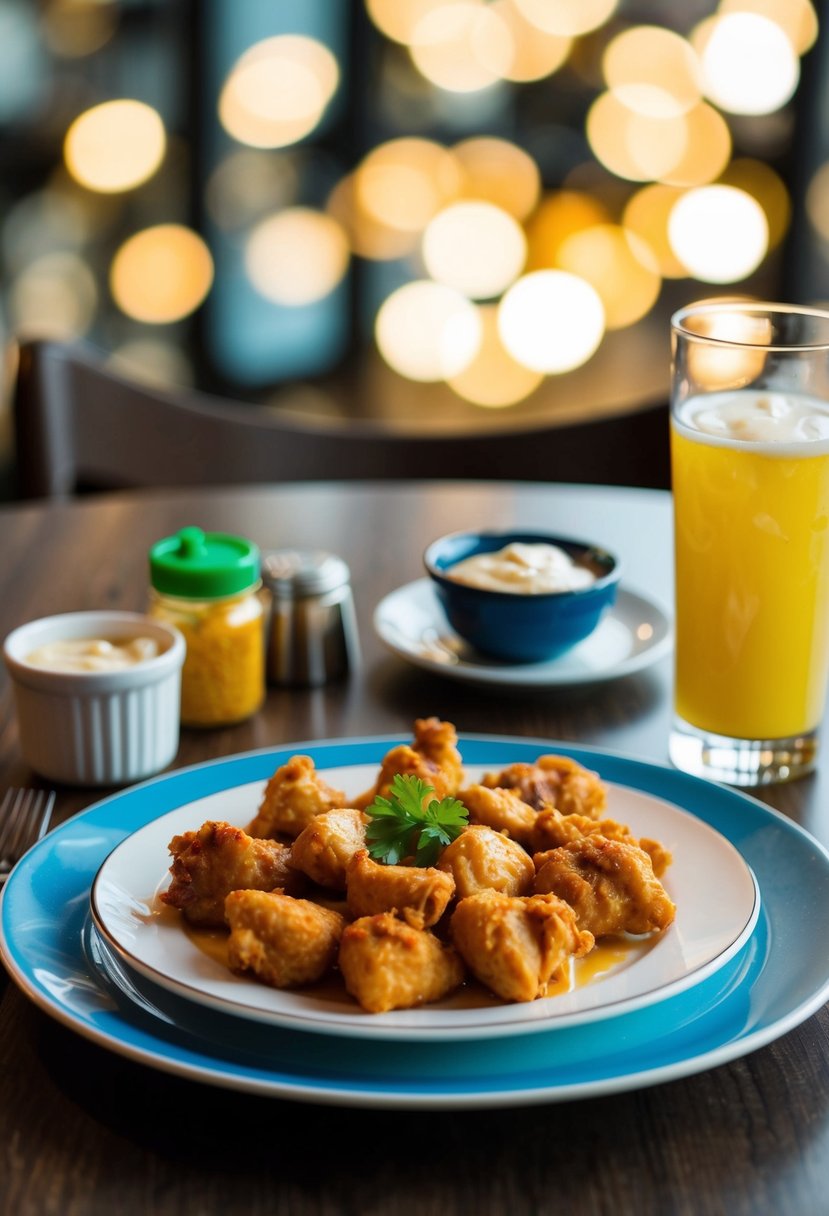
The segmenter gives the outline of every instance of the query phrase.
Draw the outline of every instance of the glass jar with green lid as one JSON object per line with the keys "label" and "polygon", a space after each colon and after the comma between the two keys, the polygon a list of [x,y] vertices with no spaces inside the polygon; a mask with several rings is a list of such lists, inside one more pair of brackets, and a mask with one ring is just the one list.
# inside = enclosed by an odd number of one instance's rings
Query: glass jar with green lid
{"label": "glass jar with green lid", "polygon": [[181,724],[195,726],[227,725],[246,719],[261,706],[265,693],[264,660],[264,607],[260,595],[260,555],[257,546],[246,538],[188,527],[155,543],[150,550],[150,615],[175,625],[185,637],[186,655],[182,673]]}

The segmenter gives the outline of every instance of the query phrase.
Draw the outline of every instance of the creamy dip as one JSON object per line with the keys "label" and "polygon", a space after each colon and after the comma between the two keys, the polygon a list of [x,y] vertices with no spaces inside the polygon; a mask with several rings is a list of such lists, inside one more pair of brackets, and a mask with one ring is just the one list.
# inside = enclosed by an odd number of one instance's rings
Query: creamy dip
{"label": "creamy dip", "polygon": [[829,444],[829,406],[820,400],[800,394],[742,390],[712,394],[705,397],[688,399],[680,409],[678,419],[685,427],[723,441],[794,445],[820,443]]}
{"label": "creamy dip", "polygon": [[113,671],[126,668],[156,657],[159,653],[158,643],[152,638],[136,637],[123,642],[114,642],[104,639],[92,639],[86,638],[54,641],[39,647],[26,656],[25,661],[30,665],[54,671],[79,672]]}
{"label": "creamy dip", "polygon": [[520,594],[539,594],[570,591],[586,587],[596,581],[596,576],[588,568],[575,564],[567,553],[559,547],[545,543],[525,543],[515,542],[496,552],[480,553],[464,559],[450,567],[444,572],[447,578],[477,588]]}

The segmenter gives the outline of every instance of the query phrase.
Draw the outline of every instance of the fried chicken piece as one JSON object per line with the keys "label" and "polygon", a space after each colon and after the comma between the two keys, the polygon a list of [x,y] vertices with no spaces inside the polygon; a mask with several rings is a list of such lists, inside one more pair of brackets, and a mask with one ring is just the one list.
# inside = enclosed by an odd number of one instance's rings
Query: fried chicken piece
{"label": "fried chicken piece", "polygon": [[226,896],[232,891],[241,888],[271,891],[278,887],[297,890],[303,879],[289,867],[290,848],[276,841],[254,839],[241,829],[224,822],[209,821],[196,831],[189,831],[173,838],[168,847],[173,859],[170,869],[173,881],[160,898],[167,905],[180,909],[188,922],[195,926],[216,927],[225,925],[224,905]]}
{"label": "fried chicken piece", "polygon": [[578,928],[573,910],[562,900],[551,894],[514,897],[491,891],[482,891],[460,901],[452,916],[450,928],[452,941],[472,973],[497,996],[506,1001],[526,1002],[545,995],[550,982],[557,978],[571,957],[581,957],[593,947],[594,939],[591,933]]}
{"label": "fried chicken piece", "polygon": [[335,963],[345,920],[340,914],[303,899],[296,899],[279,892],[268,893],[254,890],[236,890],[228,894],[225,903],[226,917],[231,929],[228,945],[228,959],[231,969],[239,973],[249,970],[265,983],[275,988],[287,988],[312,983],[320,979]]}
{"label": "fried chicken piece", "polygon": [[482,783],[489,788],[514,789],[522,800],[537,811],[550,805],[565,814],[579,813],[591,818],[599,818],[606,806],[606,790],[598,775],[568,757],[556,755],[541,755],[534,764],[517,763],[496,774],[486,774]]}
{"label": "fried chicken piece", "polygon": [[573,907],[580,928],[588,930],[597,938],[607,935],[624,933],[643,934],[665,929],[674,920],[675,906],[655,874],[649,854],[633,843],[591,835],[536,856],[537,873],[534,890],[539,893],[552,892]]}
{"label": "fried chicken piece", "polygon": [[352,858],[347,869],[347,904],[349,911],[355,918],[369,916],[388,911],[395,911],[413,927],[424,928],[437,923],[454,895],[454,877],[435,868],[425,867],[380,864],[371,859],[366,849],[360,849]]}
{"label": "fried chicken piece", "polygon": [[296,755],[278,769],[268,781],[256,816],[247,829],[251,836],[262,838],[271,838],[282,835],[295,838],[316,815],[346,805],[346,794],[327,785],[317,773],[312,759],[304,755]]}
{"label": "fried chicken piece", "polygon": [[392,780],[398,774],[417,776],[433,787],[437,800],[457,792],[463,776],[460,754],[457,749],[457,736],[454,725],[436,718],[415,720],[413,743],[395,746],[385,756],[375,783],[370,789],[354,800],[354,805],[360,809],[368,807],[377,796],[388,797]]}
{"label": "fried chicken piece", "polygon": [[529,846],[532,853],[536,854],[559,847],[591,835],[600,835],[607,839],[626,841],[641,848],[650,856],[655,876],[660,877],[671,863],[673,855],[660,842],[645,838],[637,839],[627,826],[611,819],[592,819],[578,814],[564,815],[556,808],[548,808],[539,812],[530,839]]}
{"label": "fried chicken piece", "polygon": [[347,990],[367,1012],[378,1013],[413,1007],[440,999],[457,987],[465,977],[465,969],[461,959],[453,948],[440,942],[430,931],[413,927],[398,919],[390,911],[363,917],[344,928],[339,953],[339,966]]}
{"label": "fried chicken piece", "polygon": [[453,875],[456,895],[460,900],[485,889],[492,889],[508,895],[522,895],[531,890],[535,876],[535,868],[526,850],[517,842],[506,835],[483,825],[471,825],[463,830],[459,836],[443,850],[436,868]]}
{"label": "fried chicken piece", "polygon": [[528,805],[514,790],[474,784],[459,792],[458,797],[470,813],[470,823],[485,825],[497,832],[505,832],[520,844],[529,847],[538,812]]}
{"label": "fried chicken piece", "polygon": [[337,891],[345,892],[346,887],[346,870],[351,859],[358,850],[365,847],[365,825],[363,812],[352,808],[340,808],[315,815],[292,844],[290,857],[291,865],[302,872],[318,885]]}
{"label": "fried chicken piece", "polygon": [[642,837],[638,839],[638,845],[650,857],[655,876],[660,879],[673,861],[673,856],[670,850],[659,841],[650,838]]}
{"label": "fried chicken piece", "polygon": [[456,730],[453,724],[434,717],[418,719],[414,721],[414,749],[420,753],[439,770],[447,794],[455,794],[463,781],[463,772],[461,756],[457,747],[458,739]]}

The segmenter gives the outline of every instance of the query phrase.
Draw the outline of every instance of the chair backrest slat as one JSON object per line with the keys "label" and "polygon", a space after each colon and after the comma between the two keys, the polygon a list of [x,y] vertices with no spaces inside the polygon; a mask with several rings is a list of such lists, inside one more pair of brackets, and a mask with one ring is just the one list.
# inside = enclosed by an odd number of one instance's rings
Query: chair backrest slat
{"label": "chair backrest slat", "polygon": [[112,372],[101,355],[85,346],[44,341],[21,344],[14,403],[17,490],[21,498],[68,497],[83,489],[220,484],[244,484],[339,479],[439,478],[532,480],[658,486],[668,486],[668,427],[666,406],[653,406],[598,422],[463,434],[415,436],[360,422],[333,425],[307,424],[256,405],[146,387]]}

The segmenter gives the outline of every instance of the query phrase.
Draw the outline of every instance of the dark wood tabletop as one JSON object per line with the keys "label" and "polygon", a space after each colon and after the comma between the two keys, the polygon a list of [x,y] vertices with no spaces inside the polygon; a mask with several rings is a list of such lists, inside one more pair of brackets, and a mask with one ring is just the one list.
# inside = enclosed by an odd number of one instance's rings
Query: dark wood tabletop
{"label": "dark wood tabletop", "polygon": [[[0,1211],[18,1216],[124,1213],[326,1216],[337,1213],[413,1216],[459,1213],[617,1215],[621,1213],[817,1216],[829,1211],[829,1019],[826,1008],[771,1044],[742,1059],[684,1079],[612,1096],[507,1109],[412,1111],[354,1110],[248,1095],[174,1077],[125,1059],[71,1032],[34,1007],[12,982],[0,980]],[[622,554],[625,584],[670,608],[672,597],[670,497],[659,491],[498,483],[388,485],[342,484],[115,495],[69,503],[0,508],[0,632],[50,613],[105,607],[143,610],[147,600],[146,552],[152,542],[188,524],[243,534],[266,550],[287,545],[328,549],[343,556],[351,567],[363,656],[347,681],[312,690],[271,688],[262,712],[234,729],[183,731],[175,767],[254,749],[330,738],[410,734],[413,718],[438,714],[462,731],[584,743],[665,765],[671,706],[671,658],[625,678],[558,689],[486,688],[418,670],[387,651],[372,631],[372,610],[386,592],[422,576],[421,553],[428,541],[451,529],[519,524],[598,540]],[[829,844],[828,764],[799,782],[762,791],[760,797]],[[0,785],[45,785],[20,757],[11,690],[5,672],[0,677]],[[55,822],[60,823],[99,799],[103,791],[60,787]],[[803,933],[809,934],[809,909],[803,908]]]}

